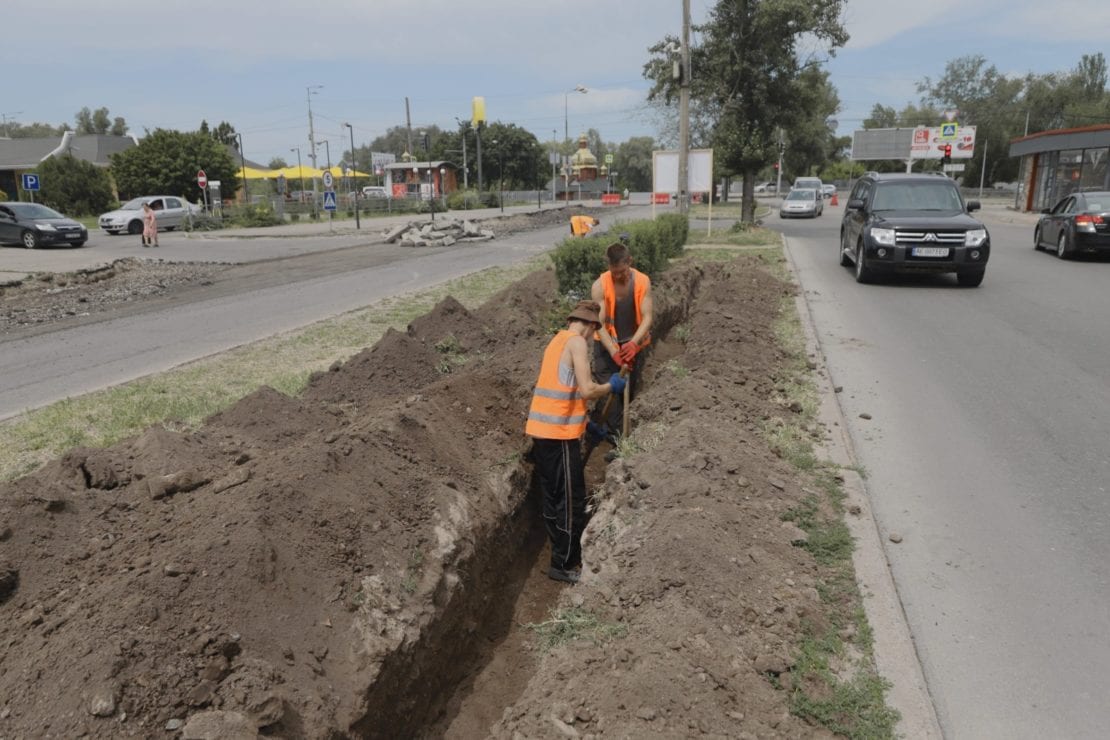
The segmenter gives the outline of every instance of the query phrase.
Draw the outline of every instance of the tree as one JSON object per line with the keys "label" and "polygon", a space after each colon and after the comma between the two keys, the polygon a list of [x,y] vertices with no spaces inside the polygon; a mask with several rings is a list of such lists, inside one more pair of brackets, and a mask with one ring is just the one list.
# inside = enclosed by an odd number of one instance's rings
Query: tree
{"label": "tree", "polygon": [[652,176],[653,154],[655,143],[653,137],[644,137],[633,137],[617,146],[614,158],[613,168],[618,174],[618,187],[640,192],[652,190]]}
{"label": "tree", "polygon": [[227,197],[239,188],[238,173],[239,165],[233,161],[226,147],[214,139],[210,134],[199,131],[187,133],[161,129],[156,129],[140,141],[139,145],[112,156],[112,171],[121,196],[125,199],[145,195],[162,194],[179,195],[193,201],[200,195],[195,178],[198,170],[204,169],[210,181],[220,181],[222,193]]}
{"label": "tree", "polygon": [[233,148],[238,152],[238,138],[234,126],[223,120],[215,128],[211,130],[206,120],[202,120],[200,125],[199,132],[208,136],[220,143]]}
{"label": "tree", "polygon": [[114,119],[109,133],[114,136],[123,136],[127,134],[128,126],[123,117],[116,117]]}
{"label": "tree", "polygon": [[122,135],[126,134],[127,124],[121,116],[111,120],[108,108],[102,107],[92,111],[86,106],[75,114],[75,132],[79,135],[105,134]]}
{"label": "tree", "polygon": [[112,190],[110,177],[106,171],[85,160],[78,159],[69,154],[51,157],[40,163],[36,170],[40,177],[42,202],[69,216],[95,215],[110,210],[115,199]]}
{"label": "tree", "polygon": [[282,157],[275,157],[270,160],[268,164],[268,168],[274,170],[285,168],[289,166],[286,162]]}
{"label": "tree", "polygon": [[800,72],[797,90],[803,97],[799,102],[799,107],[806,113],[797,117],[793,124],[785,129],[785,137],[788,144],[784,153],[784,167],[795,176],[809,176],[818,171],[837,154],[835,129],[830,126],[831,117],[839,110],[840,104],[836,90],[828,81],[829,73],[816,67],[809,67]]}
{"label": "tree", "polygon": [[46,123],[33,123],[22,125],[15,122],[9,122],[0,127],[0,135],[6,136],[10,138],[42,138],[59,137],[68,129],[68,125],[64,124],[56,127]]}
{"label": "tree", "polygon": [[504,189],[510,190],[520,187],[525,189],[538,188],[545,184],[550,177],[549,165],[545,151],[535,135],[515,124],[497,121],[483,127],[483,166],[484,180],[491,190],[497,187],[503,161]]}
{"label": "tree", "polygon": [[[809,47],[819,46],[830,55],[849,38],[840,21],[843,0],[720,0],[710,12],[709,22],[696,29],[702,40],[701,45],[690,48],[691,68],[698,72],[690,78],[691,98],[699,101],[712,123],[712,141],[721,172],[744,174],[743,221],[754,221],[754,181],[757,172],[778,157],[778,127],[790,128],[811,114],[801,103],[815,99],[803,90],[810,80],[801,73],[820,62],[816,59],[800,60],[797,47],[804,38]],[[654,57],[645,65],[644,75],[654,83],[648,98],[662,97],[669,102],[678,96],[678,85],[671,73],[673,59],[668,49],[679,40],[671,37],[649,48]]]}

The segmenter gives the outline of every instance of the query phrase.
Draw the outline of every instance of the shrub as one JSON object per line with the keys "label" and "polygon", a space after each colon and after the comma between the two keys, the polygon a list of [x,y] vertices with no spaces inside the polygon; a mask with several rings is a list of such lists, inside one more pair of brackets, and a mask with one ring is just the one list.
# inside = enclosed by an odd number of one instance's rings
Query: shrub
{"label": "shrub", "polygon": [[686,216],[679,214],[662,214],[655,220],[666,234],[664,241],[664,254],[666,258],[675,258],[681,256],[688,237],[689,227],[689,222]]}
{"label": "shrub", "polygon": [[252,206],[243,206],[233,217],[228,220],[237,226],[277,226],[285,221],[267,205],[254,205]]}
{"label": "shrub", "polygon": [[669,214],[653,221],[647,220],[618,223],[607,234],[582,238],[568,238],[558,245],[552,255],[560,292],[586,297],[593,282],[608,266],[604,251],[614,240],[614,235],[626,231],[629,235],[629,247],[635,268],[652,277],[667,267],[669,257],[681,255],[688,233],[688,219],[683,215]]}
{"label": "shrub", "polygon": [[94,215],[110,210],[115,199],[112,193],[108,172],[90,163],[67,154],[48,158],[39,164],[36,172],[40,175],[42,189],[41,198],[43,203],[67,215],[74,216]]}
{"label": "shrub", "polygon": [[558,245],[552,255],[559,287],[561,293],[583,297],[588,296],[592,283],[607,267],[605,248],[612,241],[608,238],[596,237],[568,238]]}
{"label": "shrub", "polygon": [[300,214],[295,212],[289,214],[290,220],[292,222],[298,222],[300,219]]}
{"label": "shrub", "polygon": [[478,192],[473,189],[468,190],[462,190],[456,191],[448,195],[448,207],[453,210],[465,210],[472,207],[476,207],[480,203]]}

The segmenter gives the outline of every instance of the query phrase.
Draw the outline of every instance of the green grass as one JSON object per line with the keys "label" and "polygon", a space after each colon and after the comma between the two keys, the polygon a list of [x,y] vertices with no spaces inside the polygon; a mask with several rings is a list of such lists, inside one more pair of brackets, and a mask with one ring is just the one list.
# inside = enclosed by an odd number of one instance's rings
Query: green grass
{"label": "green grass", "polygon": [[781,236],[778,232],[758,226],[751,226],[738,229],[714,229],[711,234],[704,230],[697,230],[691,229],[687,241],[687,245],[711,244],[716,245],[730,245],[740,247],[776,247],[781,246]]}
{"label": "green grass", "polygon": [[484,270],[410,296],[387,300],[298,330],[259,341],[161,373],[33,410],[0,424],[0,479],[9,480],[25,475],[74,446],[104,447],[158,424],[175,429],[195,429],[208,417],[265,385],[289,395],[300,394],[312,372],[325,370],[334,362],[344,360],[376,342],[389,328],[403,330],[412,320],[428,312],[440,300],[449,294],[473,309],[498,291],[532,271],[551,265],[548,257],[542,256],[517,266]]}
{"label": "green grass", "polygon": [[587,639],[597,644],[602,644],[616,638],[624,637],[627,633],[627,628],[624,624],[602,622],[596,614],[581,607],[562,608],[549,611],[549,619],[541,623],[527,623],[522,626],[535,632],[542,650],[548,651],[554,648],[574,641]]}

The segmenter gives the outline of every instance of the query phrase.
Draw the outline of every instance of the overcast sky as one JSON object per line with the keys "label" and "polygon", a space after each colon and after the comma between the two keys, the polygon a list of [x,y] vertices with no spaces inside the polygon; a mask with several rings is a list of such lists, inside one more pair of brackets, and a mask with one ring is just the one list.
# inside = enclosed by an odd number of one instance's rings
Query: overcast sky
{"label": "overcast sky", "polygon": [[[295,162],[294,146],[308,159],[306,86],[324,85],[311,96],[318,139],[329,139],[333,161],[350,143],[343,121],[352,122],[357,145],[404,121],[404,98],[410,98],[413,123],[447,127],[470,116],[470,98],[484,95],[489,119],[520,124],[545,141],[564,133],[564,93],[581,84],[588,93],[570,93],[566,104],[571,136],[592,126],[611,142],[658,132],[644,98],[648,86],[641,74],[650,44],[681,30],[681,0],[596,0],[590,4],[519,0],[191,0],[187,3],[128,0],[3,0],[0,58],[5,73],[0,115],[23,122],[71,123],[80,107],[108,107],[112,116],[124,116],[134,134],[158,127],[194,130],[202,120],[231,122],[243,135],[246,157],[266,164],[275,155]],[[844,106],[838,117],[843,134],[857,127],[876,102],[897,107],[919,100],[914,85],[924,77],[941,77],[947,60],[977,52],[1010,75],[1071,69],[1083,54],[1109,50],[1110,0],[847,0],[844,20],[853,40],[827,64]],[[706,19],[712,0],[691,0],[695,24]]]}

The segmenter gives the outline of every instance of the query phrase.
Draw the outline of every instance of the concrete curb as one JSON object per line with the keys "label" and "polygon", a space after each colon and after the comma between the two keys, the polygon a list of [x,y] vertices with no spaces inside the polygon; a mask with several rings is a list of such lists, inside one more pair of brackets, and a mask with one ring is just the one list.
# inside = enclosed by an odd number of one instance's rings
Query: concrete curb
{"label": "concrete curb", "polygon": [[[891,574],[878,524],[874,518],[865,482],[859,474],[845,467],[856,465],[857,460],[843,411],[829,372],[804,291],[800,290],[794,301],[805,333],[807,354],[818,363],[814,378],[820,400],[819,419],[829,431],[825,445],[817,451],[826,459],[843,468],[846,511],[859,506],[859,515],[846,515],[846,520],[855,543],[853,563],[867,618],[873,632],[874,655],[877,671],[892,685],[887,695],[887,703],[902,714],[897,730],[901,737],[935,739],[943,738],[933,702],[927,686],[907,620]],[[797,284],[797,274],[787,238],[783,235],[783,247],[786,263]]]}

